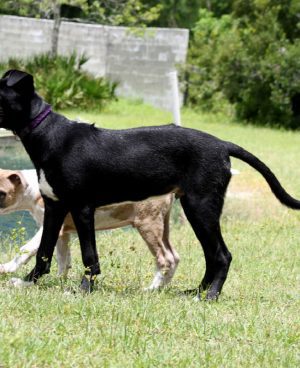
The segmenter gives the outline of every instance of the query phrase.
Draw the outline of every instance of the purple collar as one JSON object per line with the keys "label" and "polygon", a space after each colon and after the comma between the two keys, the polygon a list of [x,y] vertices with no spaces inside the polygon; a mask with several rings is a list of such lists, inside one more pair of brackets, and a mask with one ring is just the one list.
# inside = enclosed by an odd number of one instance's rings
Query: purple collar
{"label": "purple collar", "polygon": [[50,105],[46,105],[45,109],[34,118],[25,128],[21,130],[18,134],[19,137],[22,138],[35,128],[44,121],[47,116],[52,112],[51,106]]}

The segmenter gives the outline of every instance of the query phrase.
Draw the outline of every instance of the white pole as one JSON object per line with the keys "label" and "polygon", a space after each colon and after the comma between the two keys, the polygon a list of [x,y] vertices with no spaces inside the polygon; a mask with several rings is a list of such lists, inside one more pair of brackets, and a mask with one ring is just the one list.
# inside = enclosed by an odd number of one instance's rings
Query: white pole
{"label": "white pole", "polygon": [[171,88],[172,94],[172,109],[174,121],[174,124],[179,126],[181,125],[180,112],[180,98],[179,91],[178,78],[177,71],[173,71],[168,73],[168,74],[170,81]]}

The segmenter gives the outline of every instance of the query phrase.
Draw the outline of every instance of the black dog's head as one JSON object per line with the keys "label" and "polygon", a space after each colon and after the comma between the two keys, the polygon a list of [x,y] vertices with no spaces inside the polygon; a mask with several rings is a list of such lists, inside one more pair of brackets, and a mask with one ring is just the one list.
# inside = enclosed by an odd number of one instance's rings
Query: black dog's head
{"label": "black dog's head", "polygon": [[25,72],[17,70],[9,70],[4,74],[0,80],[0,128],[4,128],[13,131],[17,131],[23,128],[28,122],[30,118],[31,109],[31,105],[34,95],[34,86],[33,77],[29,74]]}

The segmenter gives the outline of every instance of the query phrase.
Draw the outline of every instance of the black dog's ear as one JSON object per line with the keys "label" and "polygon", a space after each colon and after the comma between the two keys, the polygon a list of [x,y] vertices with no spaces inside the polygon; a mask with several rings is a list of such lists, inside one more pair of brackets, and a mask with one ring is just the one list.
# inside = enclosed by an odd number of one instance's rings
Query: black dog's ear
{"label": "black dog's ear", "polygon": [[7,83],[6,83],[8,87],[12,87],[18,91],[21,92],[26,92],[26,94],[32,94],[34,90],[34,84],[32,75],[29,74],[25,72],[17,70],[9,70],[4,74],[3,78],[7,76]]}
{"label": "black dog's ear", "polygon": [[3,74],[1,78],[4,78],[8,76],[13,70],[9,70],[7,71]]}

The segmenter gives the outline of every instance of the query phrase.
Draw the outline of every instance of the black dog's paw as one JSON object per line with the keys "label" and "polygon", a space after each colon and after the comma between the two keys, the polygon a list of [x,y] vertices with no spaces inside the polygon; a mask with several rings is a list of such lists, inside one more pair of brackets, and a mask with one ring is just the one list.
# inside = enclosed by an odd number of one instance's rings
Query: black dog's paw
{"label": "black dog's paw", "polygon": [[192,296],[194,301],[202,301],[211,302],[218,301],[219,295],[221,293],[216,292],[212,290],[204,290],[197,288],[193,289],[189,289],[182,292],[183,295],[188,296]]}
{"label": "black dog's paw", "polygon": [[81,282],[80,289],[83,293],[87,294],[91,293],[94,289],[94,280],[88,275],[84,275]]}
{"label": "black dog's paw", "polygon": [[210,292],[210,290],[209,290],[206,295],[206,296],[205,300],[209,302],[217,302],[220,294],[219,292]]}

